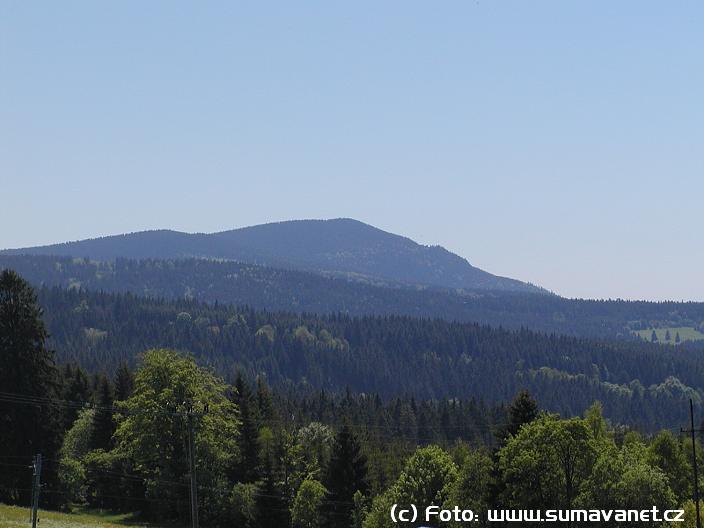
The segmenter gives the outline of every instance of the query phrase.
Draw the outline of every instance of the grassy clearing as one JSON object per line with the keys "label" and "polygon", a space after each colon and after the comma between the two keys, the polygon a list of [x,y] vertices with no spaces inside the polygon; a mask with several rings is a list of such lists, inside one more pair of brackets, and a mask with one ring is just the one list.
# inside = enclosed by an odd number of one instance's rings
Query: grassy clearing
{"label": "grassy clearing", "polygon": [[[665,327],[661,328],[641,330],[636,332],[640,337],[649,342],[654,329],[659,343],[668,344],[675,344],[676,336],[678,332],[682,342],[688,340],[693,341],[700,340],[704,340],[704,334],[692,327]],[[667,342],[665,338],[668,331],[669,331],[671,340]]]}
{"label": "grassy clearing", "polygon": [[[38,527],[45,528],[124,528],[128,526],[135,528],[145,528],[151,525],[133,521],[131,514],[117,514],[99,511],[89,511],[69,514],[50,511],[40,510],[38,518]],[[26,528],[31,525],[29,520],[30,512],[29,508],[25,507],[9,506],[0,504],[0,528]]]}

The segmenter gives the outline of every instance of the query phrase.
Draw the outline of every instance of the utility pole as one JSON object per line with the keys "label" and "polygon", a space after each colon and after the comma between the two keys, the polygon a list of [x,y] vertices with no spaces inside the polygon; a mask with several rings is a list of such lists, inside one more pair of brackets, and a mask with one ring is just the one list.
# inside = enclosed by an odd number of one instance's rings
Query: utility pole
{"label": "utility pole", "polygon": [[32,457],[32,465],[28,467],[33,469],[31,489],[30,512],[30,517],[29,522],[32,523],[33,515],[33,510],[35,490],[36,472],[36,455]]}
{"label": "utility pole", "polygon": [[191,405],[186,412],[188,425],[188,452],[190,472],[190,486],[191,508],[191,512],[192,528],[198,528],[199,525],[198,518],[197,483],[196,478],[196,468],[195,459],[194,436],[193,409]]}
{"label": "utility pole", "polygon": [[694,428],[694,421],[693,402],[691,398],[689,401],[690,405],[690,430],[681,429],[682,433],[691,433],[693,464],[694,494],[694,499],[696,511],[696,527],[701,528],[700,508],[699,499],[699,494],[698,471],[696,450],[695,433],[703,432],[704,430]]}
{"label": "utility pole", "polygon": [[34,457],[33,468],[33,476],[32,499],[32,514],[31,518],[32,524],[32,528],[36,528],[37,522],[38,507],[41,482],[42,454],[38,454]]}

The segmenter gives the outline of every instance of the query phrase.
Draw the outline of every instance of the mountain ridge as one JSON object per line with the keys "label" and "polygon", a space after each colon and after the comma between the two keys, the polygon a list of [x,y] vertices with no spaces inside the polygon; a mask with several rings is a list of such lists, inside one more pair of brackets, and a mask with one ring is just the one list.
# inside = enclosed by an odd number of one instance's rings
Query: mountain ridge
{"label": "mountain ridge", "polygon": [[112,260],[116,258],[148,259],[213,258],[283,268],[288,268],[342,275],[356,275],[395,282],[457,289],[511,291],[547,294],[546,290],[528,283],[492,274],[473,266],[464,258],[438,245],[421,245],[407,237],[389,232],[351,218],[338,218],[326,220],[294,220],[264,224],[210,233],[188,233],[167,229],[149,230],[42,246],[1,250],[0,255],[45,255],[87,257],[98,260]]}

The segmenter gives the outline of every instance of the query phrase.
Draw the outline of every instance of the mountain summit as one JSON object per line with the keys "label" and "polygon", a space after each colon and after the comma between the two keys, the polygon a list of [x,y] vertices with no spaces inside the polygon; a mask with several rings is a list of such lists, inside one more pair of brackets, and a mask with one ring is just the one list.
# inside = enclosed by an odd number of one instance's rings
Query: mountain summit
{"label": "mountain summit", "polygon": [[117,258],[145,259],[173,259],[193,257],[231,260],[274,267],[293,268],[360,279],[470,290],[494,290],[545,293],[541,288],[520,281],[491,274],[473,266],[465,259],[439,246],[423,246],[408,238],[390,233],[353,219],[342,218],[327,220],[300,220],[272,223],[209,234],[197,233],[193,234],[167,230],[147,231],[30,248],[5,250],[0,253],[9,254],[49,255],[88,257],[98,260],[111,260]]}

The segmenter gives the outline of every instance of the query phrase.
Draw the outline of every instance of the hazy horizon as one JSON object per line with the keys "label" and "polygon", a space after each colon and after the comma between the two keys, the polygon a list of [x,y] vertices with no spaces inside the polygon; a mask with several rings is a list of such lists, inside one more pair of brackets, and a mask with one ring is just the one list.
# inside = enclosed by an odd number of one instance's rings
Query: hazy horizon
{"label": "hazy horizon", "polygon": [[424,244],[439,244],[490,273],[534,283],[568,297],[704,301],[700,207],[704,196],[704,53],[704,4],[688,1],[674,5],[651,1],[572,3],[558,2],[451,2],[440,6],[423,3],[286,4],[134,2],[106,5],[78,1],[52,4],[4,2],[0,9],[0,247],[25,247],[156,228],[208,232],[298,218],[351,217]]}

